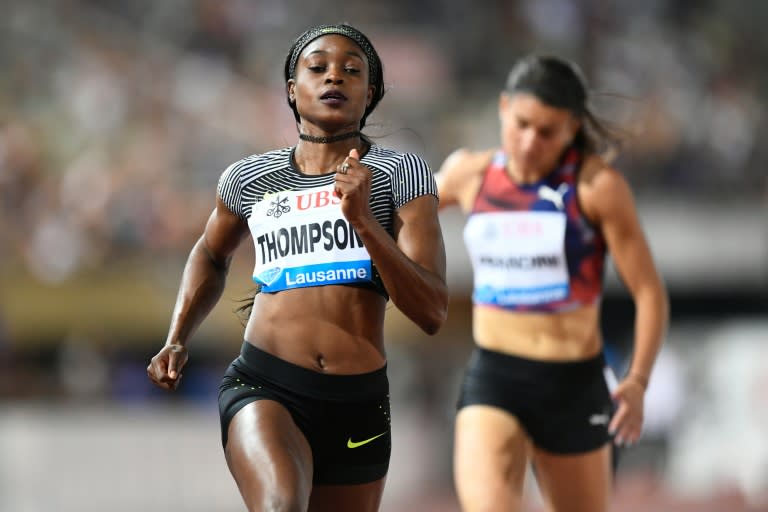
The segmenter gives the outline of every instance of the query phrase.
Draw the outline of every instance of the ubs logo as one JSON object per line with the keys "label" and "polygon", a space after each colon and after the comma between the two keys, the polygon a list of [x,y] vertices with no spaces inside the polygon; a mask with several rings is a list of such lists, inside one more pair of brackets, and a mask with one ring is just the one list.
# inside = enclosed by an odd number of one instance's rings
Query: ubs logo
{"label": "ubs logo", "polygon": [[335,191],[331,190],[321,190],[299,195],[298,194],[296,205],[298,210],[317,209],[333,205],[337,205],[341,203],[341,198],[337,196]]}
{"label": "ubs logo", "polygon": [[265,214],[268,216],[272,216],[275,218],[279,218],[282,214],[287,213],[291,210],[291,206],[288,203],[288,197],[281,199],[279,195],[276,195],[274,200],[270,202],[270,207]]}

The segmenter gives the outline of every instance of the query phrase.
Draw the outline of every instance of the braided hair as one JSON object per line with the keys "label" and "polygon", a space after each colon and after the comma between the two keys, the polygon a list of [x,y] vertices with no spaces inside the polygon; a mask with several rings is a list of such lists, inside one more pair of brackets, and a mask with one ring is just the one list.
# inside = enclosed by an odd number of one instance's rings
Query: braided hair
{"label": "braided hair", "polygon": [[[299,57],[308,44],[318,38],[327,35],[342,35],[354,41],[366,55],[369,69],[369,84],[374,87],[373,96],[371,102],[367,107],[360,122],[360,129],[364,127],[366,119],[375,108],[383,97],[385,92],[383,81],[383,67],[378,54],[368,38],[356,28],[346,24],[339,24],[335,25],[322,25],[308,29],[294,41],[286,57],[284,67],[284,81],[295,78],[296,67]],[[297,123],[301,120],[295,102],[287,96],[287,101],[293,112]]]}

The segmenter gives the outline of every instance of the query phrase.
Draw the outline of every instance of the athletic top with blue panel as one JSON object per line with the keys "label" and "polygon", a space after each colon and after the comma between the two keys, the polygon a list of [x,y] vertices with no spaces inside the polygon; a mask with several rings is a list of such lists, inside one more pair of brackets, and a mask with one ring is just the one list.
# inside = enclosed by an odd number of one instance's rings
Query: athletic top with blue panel
{"label": "athletic top with blue panel", "polygon": [[578,173],[582,163],[581,152],[568,148],[555,170],[539,181],[529,184],[518,184],[511,179],[506,168],[506,156],[500,151],[496,152],[483,177],[482,183],[464,229],[464,237],[474,271],[473,302],[478,305],[492,306],[515,311],[558,312],[598,303],[602,294],[606,246],[602,234],[582,215],[576,192]]}
{"label": "athletic top with blue panel", "polygon": [[[341,199],[334,193],[335,172],[313,175],[302,174],[293,164],[294,148],[289,147],[247,157],[229,166],[220,177],[217,190],[225,205],[240,218],[248,222],[255,248],[255,264],[253,278],[264,293],[302,287],[340,284],[365,287],[387,296],[379,275],[360,239],[341,211]],[[370,209],[380,225],[393,237],[394,212],[413,199],[427,194],[438,195],[434,177],[428,165],[422,158],[410,153],[401,153],[373,144],[360,161],[372,171]]]}

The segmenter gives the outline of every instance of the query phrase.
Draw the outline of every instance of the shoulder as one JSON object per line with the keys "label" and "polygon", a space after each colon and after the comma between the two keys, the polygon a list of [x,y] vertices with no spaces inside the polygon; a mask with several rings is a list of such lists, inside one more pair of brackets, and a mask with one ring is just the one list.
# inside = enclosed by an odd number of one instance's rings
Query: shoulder
{"label": "shoulder", "polygon": [[455,204],[460,205],[464,211],[469,211],[482,182],[485,171],[497,153],[497,150],[491,149],[479,151],[473,151],[464,148],[453,151],[444,161],[435,177],[442,207],[446,207]]}
{"label": "shoulder", "polygon": [[398,151],[373,145],[363,159],[363,163],[384,172],[374,175],[374,188],[386,186],[390,190],[395,206],[399,209],[407,203],[419,197],[429,195],[437,196],[437,188],[433,174],[428,163],[423,157],[414,153]]}
{"label": "shoulder", "polygon": [[595,154],[586,158],[582,166],[579,178],[579,196],[583,208],[588,217],[598,220],[618,210],[629,208],[633,208],[634,201],[632,191],[629,183],[625,176],[602,158]]}
{"label": "shoulder", "polygon": [[250,205],[258,193],[260,177],[271,172],[290,167],[290,147],[259,154],[254,154],[243,158],[229,165],[220,175],[217,186],[217,192],[223,203],[234,213],[244,219],[248,217],[250,210]]}
{"label": "shoulder", "polygon": [[272,170],[287,166],[292,148],[282,148],[262,153],[249,155],[234,162],[227,167],[222,174],[222,179],[226,176],[230,177],[248,175],[249,173]]}
{"label": "shoulder", "polygon": [[477,151],[470,150],[466,148],[459,148],[448,155],[439,169],[438,174],[453,175],[457,174],[470,176],[481,174],[494,157],[496,150],[492,149]]}
{"label": "shoulder", "polygon": [[368,152],[363,158],[364,162],[387,171],[392,172],[400,170],[408,170],[429,169],[429,165],[424,158],[417,154],[408,152],[401,152],[393,149],[380,146],[373,144],[370,148]]}
{"label": "shoulder", "polygon": [[579,184],[600,193],[615,191],[630,186],[622,173],[598,155],[593,155],[586,158],[583,163],[579,179]]}

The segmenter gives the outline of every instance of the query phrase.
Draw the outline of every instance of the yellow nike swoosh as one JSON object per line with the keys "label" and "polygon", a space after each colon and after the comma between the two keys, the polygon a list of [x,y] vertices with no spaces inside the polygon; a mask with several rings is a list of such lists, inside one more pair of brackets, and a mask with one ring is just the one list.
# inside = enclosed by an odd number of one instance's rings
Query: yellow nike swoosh
{"label": "yellow nike swoosh", "polygon": [[384,433],[379,434],[368,439],[367,439],[357,442],[352,441],[351,437],[348,439],[347,446],[350,449],[359,447],[368,443],[386,434],[388,432],[384,432]]}

